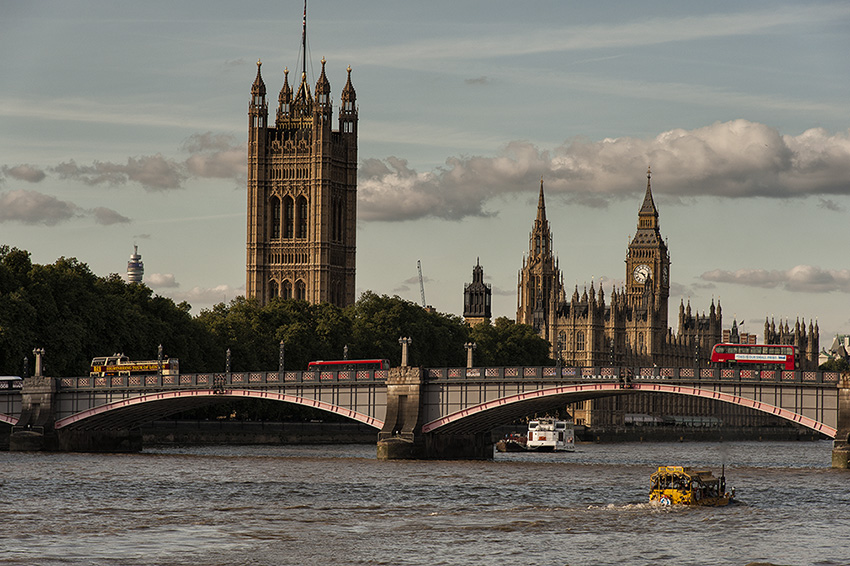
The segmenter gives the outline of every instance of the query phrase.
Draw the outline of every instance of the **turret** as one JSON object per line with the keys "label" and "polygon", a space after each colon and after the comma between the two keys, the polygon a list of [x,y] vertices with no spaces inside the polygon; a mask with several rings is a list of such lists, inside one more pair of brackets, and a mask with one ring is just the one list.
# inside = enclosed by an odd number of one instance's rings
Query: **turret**
{"label": "turret", "polygon": [[265,128],[267,123],[268,109],[266,99],[266,88],[261,75],[261,67],[262,63],[258,59],[257,66],[257,74],[251,89],[251,100],[249,104],[249,131],[253,133],[259,128]]}
{"label": "turret", "polygon": [[356,106],[356,94],[351,82],[351,67],[347,67],[348,76],[347,81],[343,89],[341,97],[341,103],[339,115],[339,130],[344,134],[356,134],[357,130],[358,113]]}
{"label": "turret", "polygon": [[276,118],[276,122],[278,127],[282,126],[282,122],[290,117],[292,100],[292,89],[288,82],[288,75],[289,71],[286,67],[284,70],[284,83],[279,95],[279,101]]}
{"label": "turret", "polygon": [[331,88],[325,72],[326,59],[323,57],[321,61],[322,69],[315,88],[315,98],[318,112],[322,115],[324,120],[329,120],[332,113]]}

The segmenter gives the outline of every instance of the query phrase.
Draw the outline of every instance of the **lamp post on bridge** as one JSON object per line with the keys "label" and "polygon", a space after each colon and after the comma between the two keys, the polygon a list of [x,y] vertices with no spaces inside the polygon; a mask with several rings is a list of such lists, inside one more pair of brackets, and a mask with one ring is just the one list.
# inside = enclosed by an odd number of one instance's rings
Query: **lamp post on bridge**
{"label": "lamp post on bridge", "polygon": [[162,344],[159,344],[158,349],[158,358],[157,356],[158,364],[158,377],[161,381],[163,373],[163,349]]}
{"label": "lamp post on bridge", "polygon": [[45,353],[44,348],[37,348],[32,351],[35,356],[35,370],[34,377],[42,377],[44,369],[43,362],[43,357]]}
{"label": "lamp post on bridge", "polygon": [[477,348],[477,344],[474,342],[467,342],[464,346],[467,351],[467,368],[473,368],[473,351]]}
{"label": "lamp post on bridge", "polygon": [[226,352],[226,362],[225,373],[229,375],[231,372],[231,351],[229,347]]}
{"label": "lamp post on bridge", "polygon": [[279,380],[282,380],[284,371],[284,357],[285,349],[284,342],[285,341],[281,340],[279,346]]}
{"label": "lamp post on bridge", "polygon": [[401,358],[401,367],[408,367],[408,356],[409,346],[412,342],[412,338],[408,337],[399,337],[399,343],[402,347]]}
{"label": "lamp post on bridge", "polygon": [[29,361],[27,356],[24,356],[23,361],[23,372],[22,378],[25,379],[29,377]]}
{"label": "lamp post on bridge", "polygon": [[346,344],[343,349],[343,360],[348,360],[348,345]]}

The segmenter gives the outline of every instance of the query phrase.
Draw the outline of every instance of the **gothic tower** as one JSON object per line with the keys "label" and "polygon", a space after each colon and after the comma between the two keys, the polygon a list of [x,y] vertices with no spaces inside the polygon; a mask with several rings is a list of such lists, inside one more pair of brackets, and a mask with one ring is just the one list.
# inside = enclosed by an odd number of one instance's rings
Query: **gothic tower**
{"label": "gothic tower", "polygon": [[[249,106],[246,295],[265,304],[274,297],[293,298],[315,303],[328,302],[343,307],[355,301],[355,252],[356,222],[357,128],[358,116],[355,91],[351,83],[351,67],[348,68],[348,79],[342,91],[337,130],[332,128],[333,116],[330,85],[325,72],[326,62],[323,58],[321,74],[315,86],[315,97],[311,94],[304,66],[295,95],[288,82],[288,69],[284,70],[283,86],[279,94],[275,125],[268,126],[268,104],[259,61]],[[306,8],[302,41],[306,44]]]}
{"label": "gothic tower", "polygon": [[561,296],[562,284],[560,278],[560,271],[552,251],[552,237],[546,216],[543,182],[541,178],[537,215],[530,235],[528,256],[523,259],[523,265],[519,274],[517,323],[532,325],[539,335],[548,340],[553,341],[553,328],[558,301]]}
{"label": "gothic tower", "polygon": [[627,303],[633,308],[643,309],[647,311],[647,316],[657,316],[657,327],[666,330],[668,321],[669,275],[670,260],[666,243],[662,239],[659,228],[658,213],[653,200],[650,181],[651,171],[647,170],[647,186],[644,200],[638,215],[638,222],[636,234],[629,245],[626,260],[626,291]]}
{"label": "gothic tower", "polygon": [[484,283],[484,276],[483,270],[479,260],[473,270],[473,282],[464,286],[464,310],[463,315],[465,322],[472,326],[479,323],[491,319],[492,314],[491,303],[492,290],[490,285]]}

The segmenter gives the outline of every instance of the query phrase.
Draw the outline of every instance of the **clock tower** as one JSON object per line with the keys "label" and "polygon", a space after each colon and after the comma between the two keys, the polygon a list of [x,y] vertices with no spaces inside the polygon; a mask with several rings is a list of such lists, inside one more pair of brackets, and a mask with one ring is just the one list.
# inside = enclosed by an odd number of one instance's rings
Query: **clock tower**
{"label": "clock tower", "polygon": [[648,307],[650,303],[659,319],[661,329],[667,327],[667,317],[670,277],[669,269],[670,261],[667,247],[661,236],[659,228],[658,213],[653,200],[650,181],[652,173],[647,169],[647,186],[644,200],[638,215],[638,224],[636,233],[628,248],[626,261],[626,286],[627,300],[631,305]]}

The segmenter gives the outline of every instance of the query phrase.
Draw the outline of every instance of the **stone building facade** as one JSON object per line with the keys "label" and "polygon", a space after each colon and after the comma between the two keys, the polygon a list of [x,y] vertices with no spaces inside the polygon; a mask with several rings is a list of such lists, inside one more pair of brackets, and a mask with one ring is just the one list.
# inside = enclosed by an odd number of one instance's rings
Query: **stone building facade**
{"label": "stone building facade", "polygon": [[322,58],[322,69],[313,94],[303,71],[294,92],[288,81],[288,69],[284,70],[283,85],[279,93],[274,125],[268,124],[268,104],[259,61],[249,104],[246,294],[248,298],[256,298],[263,304],[276,297],[300,299],[313,303],[327,302],[343,307],[355,301],[356,204],[358,148],[357,136],[358,114],[350,67],[346,84],[343,88],[335,129],[330,85]]}
{"label": "stone building facade", "polygon": [[552,235],[546,216],[544,189],[541,181],[537,213],[530,235],[529,251],[519,272],[517,322],[532,325],[539,334],[551,342],[553,357],[560,358],[562,364],[576,366],[666,366],[707,365],[712,346],[722,340],[722,308],[712,300],[708,313],[693,313],[690,304],[680,303],[677,332],[668,327],[668,307],[670,276],[670,255],[660,232],[659,217],[652,195],[650,175],[648,171],[646,191],[638,216],[637,230],[626,251],[625,285],[619,289],[614,288],[606,301],[604,290],[592,284],[580,293],[577,286],[567,298],[561,272],[552,247]]}
{"label": "stone building facade", "polygon": [[464,286],[464,307],[463,316],[466,323],[472,326],[481,322],[489,321],[492,316],[492,290],[491,285],[484,283],[484,273],[479,260],[473,268],[472,282]]}

